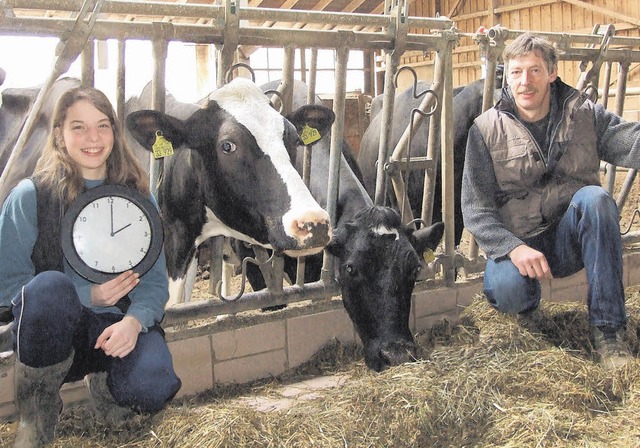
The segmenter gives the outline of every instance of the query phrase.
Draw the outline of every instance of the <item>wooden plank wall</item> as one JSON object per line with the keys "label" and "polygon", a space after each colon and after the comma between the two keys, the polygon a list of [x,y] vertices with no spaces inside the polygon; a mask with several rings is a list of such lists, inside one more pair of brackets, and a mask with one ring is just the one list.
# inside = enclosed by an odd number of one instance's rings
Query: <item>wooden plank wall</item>
{"label": "wooden plank wall", "polygon": [[[410,15],[435,17],[444,15],[453,20],[457,29],[462,33],[475,33],[480,26],[490,27],[498,24],[514,30],[545,31],[590,34],[595,24],[615,24],[616,35],[633,36],[640,36],[640,2],[636,0],[415,0],[411,5]],[[463,85],[482,77],[479,48],[471,37],[463,36],[454,53],[453,70],[453,86]],[[413,66],[421,79],[432,79],[433,58],[415,53],[406,53],[400,64]],[[579,63],[566,61],[560,63],[559,71],[561,78],[574,86],[579,76]],[[628,87],[640,87],[640,67],[636,64],[631,64]],[[625,109],[640,109],[640,101],[628,98],[629,104],[625,104]],[[614,63],[611,78],[614,90],[618,70]]]}

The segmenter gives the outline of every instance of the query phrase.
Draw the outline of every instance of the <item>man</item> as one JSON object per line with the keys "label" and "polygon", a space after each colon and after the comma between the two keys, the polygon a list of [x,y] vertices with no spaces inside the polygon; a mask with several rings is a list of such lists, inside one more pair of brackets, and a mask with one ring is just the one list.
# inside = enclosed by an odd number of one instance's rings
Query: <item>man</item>
{"label": "man", "polygon": [[570,276],[585,267],[588,280],[588,315],[594,346],[605,369],[625,365],[632,358],[623,340],[626,318],[622,277],[622,247],[617,206],[600,184],[599,170],[600,160],[632,168],[640,168],[640,124],[627,122],[588,100],[586,96],[561,81],[558,75],[556,50],[548,41],[532,33],[524,33],[506,47],[503,56],[506,68],[507,84],[498,103],[475,120],[468,137],[462,187],[462,206],[465,226],[474,236],[488,258],[484,278],[484,292],[490,304],[501,312],[521,315],[525,319],[535,319],[541,296],[540,280]]}

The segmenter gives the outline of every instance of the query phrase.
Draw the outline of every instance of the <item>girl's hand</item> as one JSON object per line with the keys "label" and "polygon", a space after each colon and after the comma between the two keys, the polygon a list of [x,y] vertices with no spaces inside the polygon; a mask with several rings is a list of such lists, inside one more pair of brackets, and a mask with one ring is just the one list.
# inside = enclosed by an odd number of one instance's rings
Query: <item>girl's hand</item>
{"label": "girl's hand", "polygon": [[139,282],[139,274],[130,270],[121,274],[117,277],[102,284],[98,285],[93,285],[91,289],[91,304],[95,306],[105,307],[115,305],[118,301],[129,293]]}
{"label": "girl's hand", "polygon": [[120,321],[106,328],[98,338],[94,347],[96,349],[102,349],[106,355],[114,357],[122,358],[128,355],[136,346],[138,335],[142,328],[141,324],[135,317],[127,315]]}

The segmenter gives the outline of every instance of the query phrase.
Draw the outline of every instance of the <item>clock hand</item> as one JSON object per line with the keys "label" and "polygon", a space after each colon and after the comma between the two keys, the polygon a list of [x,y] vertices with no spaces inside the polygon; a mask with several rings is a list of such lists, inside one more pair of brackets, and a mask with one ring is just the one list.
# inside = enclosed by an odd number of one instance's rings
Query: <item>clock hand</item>
{"label": "clock hand", "polygon": [[113,204],[111,201],[110,205],[111,229],[111,236],[114,236],[113,216]]}
{"label": "clock hand", "polygon": [[111,236],[113,236],[130,226],[131,226],[131,223],[128,224],[123,227],[119,229],[114,232],[111,233]]}

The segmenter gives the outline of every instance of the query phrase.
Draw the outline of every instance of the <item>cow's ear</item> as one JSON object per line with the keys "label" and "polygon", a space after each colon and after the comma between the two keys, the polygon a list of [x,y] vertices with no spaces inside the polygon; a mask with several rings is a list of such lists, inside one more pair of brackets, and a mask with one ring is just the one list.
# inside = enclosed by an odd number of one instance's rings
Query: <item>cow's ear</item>
{"label": "cow's ear", "polygon": [[181,146],[185,139],[184,125],[183,121],[160,112],[152,110],[141,110],[129,114],[126,119],[126,125],[134,138],[147,150],[152,151],[157,138],[161,135],[167,140],[171,142],[174,148]]}
{"label": "cow's ear", "polygon": [[412,245],[418,254],[422,254],[427,249],[435,250],[440,242],[444,232],[444,222],[438,222],[430,226],[414,231],[411,237]]}
{"label": "cow's ear", "polygon": [[[299,134],[303,135],[303,132],[309,132],[309,129],[317,131],[320,137],[326,135],[329,131],[335,119],[335,114],[331,109],[318,105],[304,105],[286,117],[296,128]],[[314,140],[312,143],[318,140]]]}

